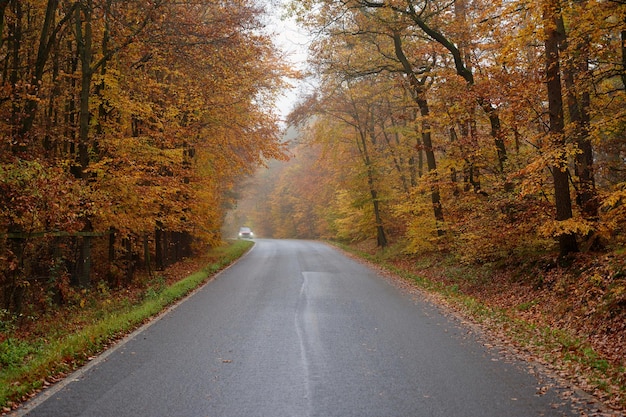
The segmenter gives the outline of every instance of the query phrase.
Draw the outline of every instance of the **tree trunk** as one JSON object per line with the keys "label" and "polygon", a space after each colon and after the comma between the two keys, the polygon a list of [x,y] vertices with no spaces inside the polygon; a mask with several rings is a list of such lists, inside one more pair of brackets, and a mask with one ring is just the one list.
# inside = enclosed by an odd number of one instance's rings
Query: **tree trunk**
{"label": "tree trunk", "polygon": [[25,104],[24,117],[20,132],[20,137],[26,136],[32,127],[35,117],[39,101],[38,96],[40,85],[44,72],[45,67],[51,48],[50,35],[54,21],[55,16],[58,6],[58,0],[48,0],[44,22],[40,35],[38,51],[34,71],[31,78],[31,87],[34,91],[30,91],[29,98]]}
{"label": "tree trunk", "polygon": [[17,227],[9,224],[8,231],[16,236],[7,238],[7,245],[9,252],[13,254],[14,269],[7,272],[6,280],[3,279],[3,286],[2,290],[4,297],[3,307],[7,310],[20,314],[21,304],[21,299],[22,293],[19,287],[23,287],[22,283],[24,272],[24,255],[26,243],[24,238],[18,237],[22,231],[21,227]]}
{"label": "tree trunk", "polygon": [[[77,104],[75,94],[69,94],[65,103],[64,124],[65,128],[64,135],[64,140],[62,152],[73,156],[75,153],[75,147],[77,128],[77,123],[76,112]],[[76,74],[78,70],[79,58],[78,60],[77,52],[71,55],[65,62],[66,66],[64,70],[67,75],[69,75],[69,84],[68,89],[72,92],[76,91],[77,79]],[[74,45],[69,39],[67,45],[68,51],[73,51]],[[75,173],[72,169],[72,173],[78,178],[80,177],[80,173]]]}
{"label": "tree trunk", "polygon": [[387,246],[388,242],[384,228],[381,215],[377,190],[373,188],[373,179],[368,170],[368,182],[370,185],[370,190],[373,203],[376,224],[377,236],[377,246],[383,248]]}
{"label": "tree trunk", "polygon": [[[91,85],[93,73],[91,66],[93,56],[92,43],[92,13],[93,9],[92,0],[87,0],[76,8],[76,38],[81,68],[81,87],[79,105],[79,127],[78,160],[74,173],[77,178],[86,179],[87,175],[86,171],[89,165],[89,144],[90,114],[89,110]],[[90,237],[84,236],[79,263],[78,285],[82,287],[88,287],[90,282],[89,276],[91,263],[90,252]],[[94,231],[88,212],[83,219],[85,225],[83,231],[88,232]]]}
{"label": "tree trunk", "polygon": [[[20,1],[13,0],[13,4],[15,16],[13,21],[10,25],[12,34],[10,46],[10,54],[12,62],[9,79],[12,88],[15,90],[19,84],[20,79],[21,63],[20,54],[22,38],[22,5]],[[21,111],[20,100],[12,100],[11,111],[11,123],[13,127],[11,142],[11,148],[14,154],[25,151],[25,147],[18,135],[18,126],[21,121]],[[14,91],[15,96],[19,97],[20,92]]]}
{"label": "tree trunk", "polygon": [[165,258],[164,237],[163,224],[157,220],[155,228],[155,261],[156,269],[160,271],[165,270]]}
{"label": "tree trunk", "polygon": [[72,284],[81,288],[89,288],[91,285],[90,275],[91,273],[92,259],[91,255],[92,251],[92,233],[93,228],[90,222],[87,221],[81,233],[77,236],[75,240],[78,247],[78,256],[76,259],[76,263],[72,280]]}
{"label": "tree trunk", "polygon": [[105,83],[105,78],[107,71],[108,58],[109,54],[110,28],[109,22],[111,11],[111,6],[112,0],[107,0],[104,7],[104,31],[101,46],[103,58],[101,62],[100,74],[102,78],[95,88],[95,93],[99,98],[100,103],[98,110],[98,122],[96,128],[96,139],[93,144],[94,153],[98,154],[100,151],[100,139],[104,132],[104,124],[108,117],[108,112],[107,108],[108,103],[106,97],[104,97]]}
{"label": "tree trunk", "polygon": [[[590,77],[588,59],[588,40],[579,40],[573,48],[568,41],[562,16],[560,13],[557,17],[557,29],[560,34],[560,49],[569,55],[569,59],[564,59],[564,81],[566,89],[567,104],[575,142],[579,151],[575,159],[575,172],[578,179],[577,195],[576,202],[581,209],[584,217],[593,220],[598,219],[598,205],[593,166],[593,148],[590,136],[590,117],[589,113],[590,101],[590,95],[589,88],[585,85],[589,80],[584,79]],[[580,76],[576,81],[576,74]],[[580,96],[577,91],[581,91]]]}
{"label": "tree trunk", "polygon": [[384,227],[380,209],[380,203],[377,190],[374,185],[374,177],[373,168],[370,161],[367,166],[367,171],[368,185],[372,199],[373,208],[375,217],[377,236],[377,246],[382,248],[386,247],[388,243]]}
{"label": "tree trunk", "polygon": [[[626,30],[622,30],[621,33],[621,52],[622,64],[621,77],[623,85],[624,90],[626,91]],[[626,25],[626,19],[625,17],[624,22]]]}
{"label": "tree trunk", "polygon": [[436,162],[434,151],[432,143],[431,130],[429,119],[430,112],[427,100],[423,97],[416,100],[422,117],[421,129],[423,146],[427,161],[428,170],[431,176],[430,181],[432,181],[431,188],[431,200],[435,219],[437,223],[436,228],[438,236],[442,236],[446,233],[442,227],[444,220],[444,216],[441,202]]}
{"label": "tree trunk", "polygon": [[45,130],[46,132],[43,141],[44,148],[49,157],[58,156],[61,149],[59,145],[60,140],[53,132],[53,128],[60,124],[59,117],[59,112],[56,98],[61,95],[60,80],[60,69],[59,54],[55,54],[53,59],[51,73],[51,79],[52,87],[50,96],[48,102],[47,108],[45,112]]}
{"label": "tree trunk", "polygon": [[368,186],[372,200],[377,234],[377,247],[387,247],[388,243],[383,223],[380,207],[378,192],[375,187],[374,168],[369,153],[367,142],[367,133],[358,128],[358,135],[360,143],[359,148],[365,164],[367,173],[367,178]]}
{"label": "tree trunk", "polygon": [[[93,7],[92,0],[86,0],[82,7],[77,8],[76,15],[76,32],[77,42],[81,67],[81,86],[79,116],[79,130],[78,161],[81,179],[85,177],[85,171],[89,164],[89,139],[90,119],[91,117],[89,108],[91,87],[93,75],[92,64],[93,56],[92,39],[92,17]],[[83,15],[84,23],[81,19],[81,10]]]}
{"label": "tree trunk", "polygon": [[[400,149],[401,142],[398,133],[394,133],[393,136],[395,139],[393,145],[390,135],[386,130],[383,125],[383,129],[382,133],[391,154],[393,165],[399,176],[400,182],[402,186],[402,189],[407,196],[410,194],[409,182],[406,175],[405,170],[405,162],[402,156],[402,152],[398,153],[397,149]],[[392,116],[391,123],[393,128],[396,129],[397,126]]]}
{"label": "tree trunk", "polygon": [[[546,0],[543,17],[545,34],[546,79],[549,110],[551,145],[560,150],[560,154],[552,167],[552,172],[554,183],[554,187],[556,211],[556,221],[563,221],[573,217],[569,183],[569,177],[567,169],[567,159],[565,153],[562,149],[564,145],[564,126],[563,103],[560,72],[560,60],[559,47],[560,35],[557,29],[557,17],[560,11],[558,0]],[[562,257],[579,250],[574,232],[562,233],[558,235],[560,253]]]}
{"label": "tree trunk", "polygon": [[91,267],[91,244],[92,236],[82,236],[81,241],[80,251],[80,255],[78,261],[76,276],[76,283],[78,287],[83,288],[89,288],[91,285],[90,279]]}
{"label": "tree trunk", "polygon": [[153,276],[152,268],[151,263],[151,256],[149,242],[149,238],[147,233],[145,233],[143,237],[144,260],[144,264],[149,276]]}
{"label": "tree trunk", "polygon": [[[0,0],[0,34],[4,33],[5,17],[6,9],[8,5],[9,5],[11,0]],[[0,37],[0,50],[4,45],[5,38],[4,37]]]}
{"label": "tree trunk", "polygon": [[404,71],[408,78],[412,89],[412,97],[419,107],[421,118],[421,133],[422,145],[426,158],[428,172],[432,175],[431,196],[434,216],[437,223],[436,227],[438,236],[441,236],[445,234],[441,227],[444,222],[444,218],[440,195],[439,187],[437,183],[437,172],[436,159],[432,143],[431,128],[429,119],[430,113],[429,107],[425,95],[423,83],[418,80],[412,66],[406,56],[402,47],[402,40],[399,32],[395,31],[393,35],[396,56],[401,63]]}

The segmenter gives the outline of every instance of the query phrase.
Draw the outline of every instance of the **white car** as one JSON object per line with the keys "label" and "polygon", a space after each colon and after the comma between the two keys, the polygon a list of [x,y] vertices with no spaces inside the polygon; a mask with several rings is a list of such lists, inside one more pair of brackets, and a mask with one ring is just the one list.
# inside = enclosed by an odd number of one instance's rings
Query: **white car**
{"label": "white car", "polygon": [[254,238],[254,234],[253,233],[249,227],[241,227],[239,231],[238,237],[241,238],[251,239]]}

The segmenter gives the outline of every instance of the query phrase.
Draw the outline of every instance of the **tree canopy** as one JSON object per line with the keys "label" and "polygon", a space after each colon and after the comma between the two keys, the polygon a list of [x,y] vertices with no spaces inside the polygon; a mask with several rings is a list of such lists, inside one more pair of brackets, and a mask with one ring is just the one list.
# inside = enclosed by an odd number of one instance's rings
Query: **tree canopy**
{"label": "tree canopy", "polygon": [[[562,255],[623,243],[624,135],[626,123],[625,57],[626,9],[623,2],[606,0],[544,0],[536,4],[523,1],[439,0],[314,0],[291,2],[291,11],[313,36],[310,64],[321,85],[292,115],[293,124],[300,124],[307,146],[301,145],[296,152],[309,156],[296,158],[280,177],[276,190],[292,190],[274,195],[273,207],[290,201],[292,218],[300,216],[301,206],[313,215],[310,222],[319,228],[311,235],[352,240],[377,239],[379,245],[401,241],[408,252],[446,248],[458,252],[460,259],[483,262],[522,255],[532,248],[554,248]],[[315,172],[316,202],[292,186],[307,181],[302,175],[309,171]],[[276,217],[264,216],[267,221],[281,222]]]}
{"label": "tree canopy", "polygon": [[[284,148],[279,139],[279,124],[272,105],[290,71],[264,28],[265,11],[260,3],[240,0],[199,1],[43,0],[1,0],[0,19],[2,70],[0,74],[0,185],[1,291],[6,309],[19,306],[23,289],[34,286],[54,266],[57,276],[46,282],[54,288],[65,278],[87,287],[99,272],[104,278],[117,268],[130,273],[142,246],[146,264],[150,264],[150,250],[161,264],[169,246],[218,244],[224,212],[232,203],[231,188],[271,158],[284,158]],[[80,265],[90,263],[90,251],[108,247],[109,267],[96,271],[81,271]],[[94,244],[93,237],[105,243]]]}

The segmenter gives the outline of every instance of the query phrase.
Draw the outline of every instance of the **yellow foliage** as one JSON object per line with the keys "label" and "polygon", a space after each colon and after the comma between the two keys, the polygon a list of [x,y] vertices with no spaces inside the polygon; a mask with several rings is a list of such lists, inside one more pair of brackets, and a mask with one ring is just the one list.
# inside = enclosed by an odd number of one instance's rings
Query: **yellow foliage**
{"label": "yellow foliage", "polygon": [[578,218],[572,218],[565,220],[550,220],[541,225],[538,230],[540,236],[547,237],[557,237],[559,236],[573,233],[578,235],[585,236],[595,230],[594,226],[591,222]]}
{"label": "yellow foliage", "polygon": [[615,186],[613,192],[609,193],[605,197],[602,203],[602,207],[605,211],[610,212],[616,210],[625,210],[622,208],[626,202],[626,183],[620,183]]}
{"label": "yellow foliage", "polygon": [[349,190],[337,190],[333,205],[336,211],[336,216],[333,223],[336,231],[336,237],[341,240],[352,241],[360,241],[369,238],[375,234],[375,227],[372,223],[373,213],[372,215],[371,205],[362,205],[357,203]]}

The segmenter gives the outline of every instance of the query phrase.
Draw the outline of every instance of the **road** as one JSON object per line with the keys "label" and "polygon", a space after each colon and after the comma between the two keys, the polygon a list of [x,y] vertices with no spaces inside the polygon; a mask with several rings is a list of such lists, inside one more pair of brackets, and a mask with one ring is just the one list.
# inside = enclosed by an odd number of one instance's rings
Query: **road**
{"label": "road", "polygon": [[410,416],[487,417],[575,416],[580,414],[561,398],[557,387],[539,395],[552,382],[527,373],[528,364],[515,362],[484,346],[469,327],[419,297],[403,292],[373,270],[320,242],[260,239],[245,257],[167,314],[134,334],[106,355],[50,391],[45,392],[17,412],[22,416],[37,417],[75,416],[224,417],[333,417],[406,417]]}

